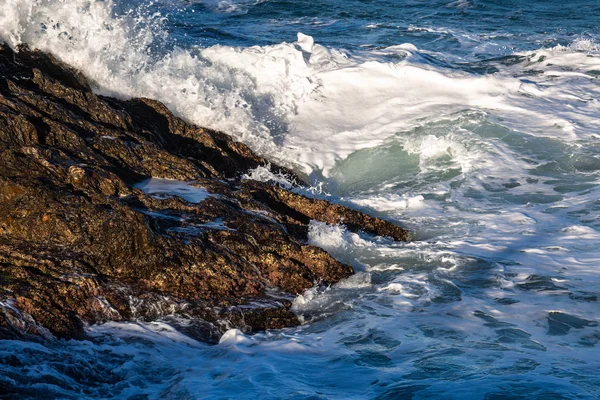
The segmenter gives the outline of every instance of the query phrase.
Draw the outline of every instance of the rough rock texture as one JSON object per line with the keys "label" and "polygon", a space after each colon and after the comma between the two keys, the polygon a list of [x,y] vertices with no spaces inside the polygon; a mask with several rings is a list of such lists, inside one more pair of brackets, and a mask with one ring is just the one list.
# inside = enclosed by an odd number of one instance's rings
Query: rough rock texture
{"label": "rough rock texture", "polygon": [[[297,325],[298,321],[290,309],[292,296],[316,284],[331,284],[354,273],[351,267],[335,260],[326,252],[305,242],[310,219],[331,223],[345,223],[348,228],[408,241],[408,232],[386,221],[321,200],[310,199],[267,183],[239,180],[244,171],[267,163],[243,144],[234,142],[225,134],[191,125],[174,116],[162,103],[147,99],[120,100],[95,95],[84,77],[45,53],[24,48],[16,52],[0,45],[0,338],[51,334],[61,337],[75,337],[85,324],[117,320],[168,318],[184,332],[206,341],[216,341],[225,328],[237,327],[249,331]],[[196,205],[176,196],[151,196],[133,186],[149,176],[189,181],[213,194]],[[293,175],[291,171],[275,166],[275,171]]]}

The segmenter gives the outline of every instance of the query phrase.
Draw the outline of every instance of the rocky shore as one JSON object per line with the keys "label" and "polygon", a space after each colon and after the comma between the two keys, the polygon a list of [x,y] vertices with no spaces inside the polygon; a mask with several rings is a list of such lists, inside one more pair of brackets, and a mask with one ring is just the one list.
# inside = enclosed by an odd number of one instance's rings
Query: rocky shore
{"label": "rocky shore", "polygon": [[[248,170],[268,164],[243,144],[234,142],[226,134],[192,125],[174,116],[162,103],[147,99],[118,100],[94,94],[86,78],[48,54],[23,48],[17,52],[0,44],[0,338],[79,337],[85,325],[110,321],[170,319],[171,323],[194,338],[214,343],[226,329],[235,327],[247,332],[298,325],[299,321],[291,310],[291,298],[316,284],[329,285],[353,274],[353,268],[340,262],[321,249],[306,243],[309,221],[316,220],[399,240],[409,240],[409,233],[395,224],[326,201],[308,198],[273,184],[240,179]],[[203,190],[207,196],[195,199],[146,191],[138,184],[152,177],[183,181],[190,191]],[[270,165],[275,172],[288,174],[301,184],[302,180],[284,167]]]}

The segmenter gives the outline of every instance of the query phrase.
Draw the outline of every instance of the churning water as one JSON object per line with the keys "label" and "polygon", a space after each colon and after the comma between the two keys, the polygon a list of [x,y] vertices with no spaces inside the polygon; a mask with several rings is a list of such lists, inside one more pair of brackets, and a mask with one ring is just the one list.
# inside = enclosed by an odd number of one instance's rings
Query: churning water
{"label": "churning water", "polygon": [[[301,327],[247,336],[236,330],[228,331],[217,346],[208,346],[178,333],[167,322],[114,324],[89,327],[89,341],[59,341],[42,344],[0,340],[0,384],[25,396],[40,398],[104,398],[427,399],[592,399],[600,397],[600,13],[600,4],[592,0],[454,0],[185,0],[134,1],[51,0],[0,0],[0,39],[13,46],[22,43],[48,51],[85,72],[100,93],[121,97],[142,96],[159,99],[178,115],[197,124],[224,130],[256,151],[305,175],[325,197],[398,222],[416,232],[417,241],[397,244],[387,239],[349,233],[343,227],[312,223],[309,240],[355,268],[358,274],[324,291],[310,290],[295,300],[294,309],[304,322]],[[247,172],[254,179],[269,179],[268,169]]]}

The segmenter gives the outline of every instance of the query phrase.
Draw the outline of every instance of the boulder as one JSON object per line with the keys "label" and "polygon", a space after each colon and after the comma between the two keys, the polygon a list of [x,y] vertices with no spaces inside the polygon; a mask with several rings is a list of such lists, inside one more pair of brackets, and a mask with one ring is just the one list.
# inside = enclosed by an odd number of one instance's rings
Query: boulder
{"label": "boulder", "polygon": [[[241,180],[247,170],[269,164],[243,144],[232,141],[229,135],[190,124],[172,114],[162,103],[148,99],[119,100],[95,94],[84,76],[50,55],[23,47],[16,51],[0,45],[0,338],[19,338],[35,336],[79,337],[85,325],[110,321],[170,319],[185,332],[204,341],[216,341],[227,328],[239,328],[246,332],[293,326],[300,323],[291,311],[292,297],[315,285],[330,285],[354,273],[351,267],[339,262],[323,250],[306,243],[309,220],[317,220],[400,240],[409,240],[409,232],[389,222],[322,200],[312,199],[268,183]],[[136,184],[152,177],[179,181],[191,191],[203,190],[207,195],[199,199],[141,190]],[[302,182],[290,169],[271,164],[272,169]]]}

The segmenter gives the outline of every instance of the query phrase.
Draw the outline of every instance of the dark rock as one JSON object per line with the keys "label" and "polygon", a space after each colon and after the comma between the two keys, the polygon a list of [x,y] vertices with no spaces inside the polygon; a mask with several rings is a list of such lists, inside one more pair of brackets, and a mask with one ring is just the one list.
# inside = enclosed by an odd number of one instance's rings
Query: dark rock
{"label": "dark rock", "polygon": [[287,225],[307,225],[311,219],[332,224],[343,224],[349,229],[354,231],[359,230],[376,235],[387,236],[399,241],[407,241],[411,239],[408,231],[387,221],[367,215],[363,213],[323,200],[309,198],[278,187],[255,181],[248,181],[243,183],[243,197],[253,199],[266,205],[274,212],[286,216]]}
{"label": "dark rock", "polygon": [[[248,332],[297,325],[289,299],[316,284],[330,285],[354,273],[351,267],[335,260],[322,249],[306,244],[307,224],[313,219],[333,224],[342,223],[351,229],[408,241],[408,232],[389,222],[321,200],[310,199],[270,184],[240,180],[242,173],[268,162],[225,134],[185,123],[157,101],[146,99],[119,100],[94,94],[84,76],[47,54],[22,47],[16,52],[0,45],[0,337],[13,338],[26,335],[72,337],[80,335],[85,324],[136,319],[153,320],[168,317],[189,335],[213,343],[224,330],[235,327]],[[197,204],[176,196],[154,196],[137,189],[134,184],[150,177],[189,181],[213,194]],[[303,181],[284,167],[272,166],[275,172],[287,174],[297,182]]]}

